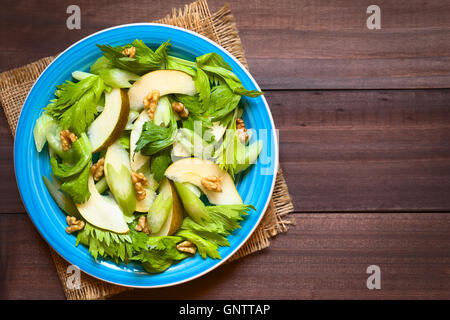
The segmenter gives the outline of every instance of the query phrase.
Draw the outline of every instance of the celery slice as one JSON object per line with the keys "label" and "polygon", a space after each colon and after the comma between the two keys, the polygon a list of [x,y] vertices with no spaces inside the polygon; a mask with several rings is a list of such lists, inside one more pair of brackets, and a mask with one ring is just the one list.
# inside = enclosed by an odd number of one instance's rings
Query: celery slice
{"label": "celery slice", "polygon": [[37,151],[41,152],[47,141],[47,134],[52,131],[56,130],[57,125],[57,121],[55,119],[45,112],[37,119],[37,120],[33,130],[33,134],[36,147]]}

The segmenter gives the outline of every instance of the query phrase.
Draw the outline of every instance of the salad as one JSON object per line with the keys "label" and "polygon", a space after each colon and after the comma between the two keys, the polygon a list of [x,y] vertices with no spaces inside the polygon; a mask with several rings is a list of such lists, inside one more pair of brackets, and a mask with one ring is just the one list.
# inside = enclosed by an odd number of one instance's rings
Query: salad
{"label": "salad", "polygon": [[67,216],[67,233],[76,235],[76,246],[85,245],[95,260],[100,257],[123,263],[139,262],[148,273],[161,273],[173,264],[198,253],[203,258],[221,259],[218,250],[220,246],[230,246],[227,236],[240,227],[240,222],[255,209],[251,204],[244,204],[235,186],[235,175],[244,171],[256,161],[262,149],[262,141],[254,141],[242,118],[243,109],[240,103],[242,96],[257,97],[263,92],[245,89],[241,82],[221,56],[216,53],[205,54],[191,61],[170,54],[170,41],[165,42],[153,50],[141,40],[136,40],[131,44],[120,46],[98,45],[103,55],[91,66],[89,72],[75,71],[71,74],[75,81],[68,81],[56,87],[55,95],[36,122],[33,134],[38,152],[48,151],[52,173],[51,177],[43,177],[44,183],[55,202]]}

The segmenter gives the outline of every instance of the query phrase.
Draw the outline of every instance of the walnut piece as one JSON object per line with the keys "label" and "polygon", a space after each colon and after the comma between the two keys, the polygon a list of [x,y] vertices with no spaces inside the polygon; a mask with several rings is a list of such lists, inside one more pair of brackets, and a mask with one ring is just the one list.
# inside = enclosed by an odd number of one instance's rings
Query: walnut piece
{"label": "walnut piece", "polygon": [[207,189],[216,192],[222,192],[222,182],[223,178],[220,178],[216,176],[209,176],[207,177],[203,177],[201,180],[201,184]]}
{"label": "walnut piece", "polygon": [[187,240],[184,241],[178,244],[177,245],[176,247],[178,251],[186,253],[189,253],[194,255],[196,252],[196,246],[191,242]]}
{"label": "walnut piece", "polygon": [[172,108],[180,117],[184,119],[188,118],[189,112],[186,107],[185,107],[183,103],[175,101],[172,104]]}
{"label": "walnut piece", "polygon": [[133,182],[136,193],[136,199],[141,200],[145,199],[146,195],[146,190],[142,187],[148,185],[148,181],[144,174],[140,173],[132,172],[131,174],[132,182]]}
{"label": "walnut piece", "polygon": [[244,121],[240,118],[237,118],[236,121],[236,127],[238,135],[239,140],[243,143],[244,143],[248,140],[248,136],[247,129],[246,129]]}
{"label": "walnut piece", "polygon": [[160,94],[159,90],[153,90],[144,98],[143,102],[144,106],[147,111],[150,118],[152,119],[154,118],[154,114],[156,110],[157,105],[160,95]]}
{"label": "walnut piece", "polygon": [[125,48],[122,52],[122,53],[130,58],[134,58],[136,53],[136,49],[133,45],[132,47]]}
{"label": "walnut piece", "polygon": [[144,215],[143,215],[139,217],[138,222],[135,228],[135,230],[139,232],[143,232],[147,234],[149,234],[151,233],[150,229],[148,225],[147,217]]}
{"label": "walnut piece", "polygon": [[78,138],[75,134],[68,130],[64,130],[60,132],[60,137],[63,151],[68,151],[71,147],[72,143],[76,141]]}
{"label": "walnut piece", "polygon": [[104,170],[104,164],[105,160],[102,156],[94,165],[92,165],[90,169],[94,179],[96,181],[101,180],[99,179],[103,176]]}
{"label": "walnut piece", "polygon": [[69,234],[73,232],[78,231],[83,229],[85,225],[84,221],[80,220],[77,220],[75,217],[71,216],[67,216],[66,221],[68,225],[65,230]]}

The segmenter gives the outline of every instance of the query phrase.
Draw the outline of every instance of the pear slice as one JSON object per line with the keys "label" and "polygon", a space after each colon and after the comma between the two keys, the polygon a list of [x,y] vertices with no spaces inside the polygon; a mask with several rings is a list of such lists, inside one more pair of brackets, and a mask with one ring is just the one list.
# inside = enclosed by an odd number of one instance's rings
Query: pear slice
{"label": "pear slice", "polygon": [[131,176],[129,155],[126,149],[121,145],[119,141],[117,141],[108,147],[105,157],[105,167],[104,171],[107,183],[115,199],[126,216],[128,217],[132,216],[136,208],[136,196]]}
{"label": "pear slice", "polygon": [[[167,169],[165,173],[166,177],[175,182],[184,183],[190,183],[200,188],[207,197],[210,203],[215,205],[236,204],[242,204],[243,202],[236,188],[233,180],[227,172],[220,169],[218,165],[211,161],[197,158],[185,158],[172,163]],[[217,192],[206,189],[201,182],[202,179],[210,176],[215,176],[222,180],[222,192]]]}
{"label": "pear slice", "polygon": [[181,71],[175,70],[156,70],[148,73],[142,76],[139,80],[135,82],[129,90],[128,93],[130,104],[130,108],[134,110],[140,110],[144,108],[143,99],[153,90],[158,90],[161,96],[169,94],[183,94],[192,96],[196,93],[196,89],[194,81],[190,75]]}
{"label": "pear slice", "polygon": [[91,224],[99,228],[121,234],[128,233],[129,229],[119,205],[110,199],[106,196],[102,196],[96,189],[94,180],[92,174],[89,175],[88,187],[91,194],[89,200],[82,204],[75,204],[82,217]]}
{"label": "pear slice", "polygon": [[130,110],[129,101],[127,93],[124,89],[112,89],[110,93],[105,93],[105,107],[101,114],[94,120],[87,130],[87,135],[91,144],[93,152],[94,153],[106,148],[116,141],[120,137],[126,126]]}
{"label": "pear slice", "polygon": [[130,165],[132,171],[136,172],[148,161],[150,157],[143,155],[139,152],[135,152],[137,142],[139,139],[143,130],[143,127],[146,122],[151,121],[147,113],[144,109],[136,120],[131,131],[130,136]]}
{"label": "pear slice", "polygon": [[183,208],[173,183],[167,179],[163,179],[161,183],[159,193],[149,210],[148,217],[149,226],[152,232],[151,236],[169,236],[174,234],[181,226],[183,219]]}

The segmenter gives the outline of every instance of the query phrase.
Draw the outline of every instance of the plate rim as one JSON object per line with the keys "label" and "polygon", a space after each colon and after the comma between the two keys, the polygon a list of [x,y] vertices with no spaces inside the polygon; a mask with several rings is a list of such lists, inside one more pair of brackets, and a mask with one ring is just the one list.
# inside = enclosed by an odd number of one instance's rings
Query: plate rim
{"label": "plate rim", "polygon": [[[174,286],[194,280],[206,274],[219,267],[234,255],[249,239],[261,222],[266,212],[272,197],[276,181],[279,168],[279,142],[273,117],[264,94],[259,97],[261,97],[265,108],[268,114],[271,125],[273,141],[274,155],[274,173],[268,198],[265,203],[263,210],[253,227],[242,241],[227,257],[223,258],[214,265],[199,273],[181,280],[165,284],[151,285],[133,285],[117,282],[99,277],[88,272],[71,262],[69,258],[64,256],[57,250],[53,246],[37,226],[33,218],[28,211],[22,196],[22,192],[17,179],[16,161],[16,144],[18,140],[15,137],[18,130],[24,120],[21,121],[22,117],[23,105],[20,112],[18,121],[14,135],[13,160],[16,184],[18,188],[21,201],[28,215],[34,226],[40,235],[51,248],[55,252],[68,263],[75,266],[85,273],[92,277],[111,284],[132,288],[160,288]],[[66,52],[87,39],[111,30],[132,26],[154,26],[165,27],[189,33],[208,42],[222,51],[240,67],[247,75],[259,91],[261,91],[260,87],[247,68],[232,54],[229,51],[210,39],[196,32],[176,26],[158,23],[128,23],[105,28],[84,37],[74,43],[58,54],[52,62],[43,70],[30,89],[24,101],[24,105],[28,100],[29,96],[38,82],[46,71]]]}

